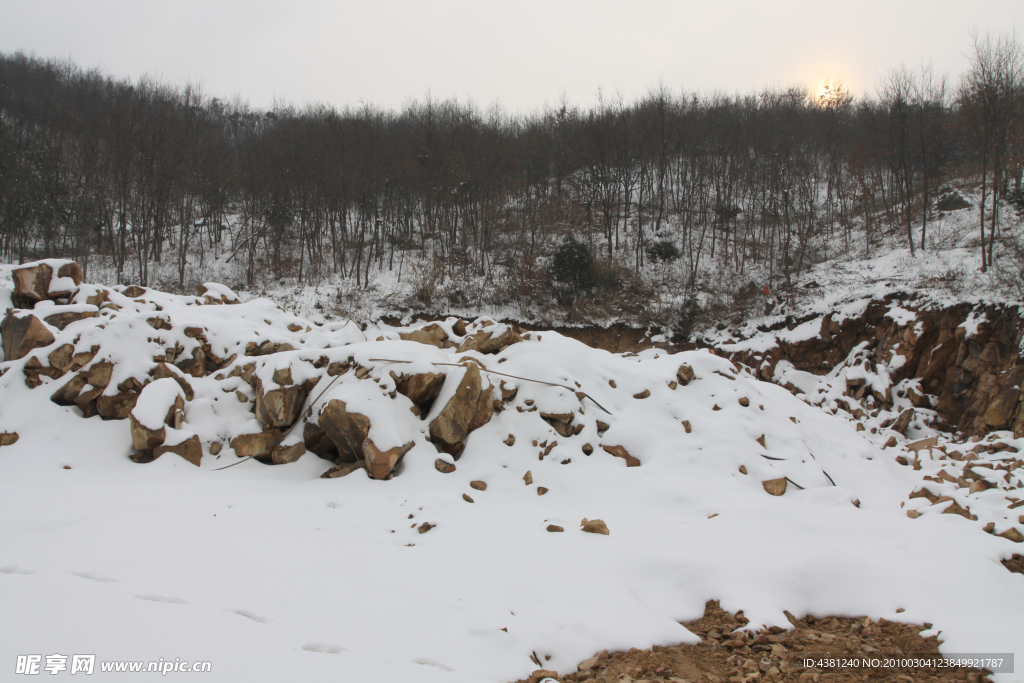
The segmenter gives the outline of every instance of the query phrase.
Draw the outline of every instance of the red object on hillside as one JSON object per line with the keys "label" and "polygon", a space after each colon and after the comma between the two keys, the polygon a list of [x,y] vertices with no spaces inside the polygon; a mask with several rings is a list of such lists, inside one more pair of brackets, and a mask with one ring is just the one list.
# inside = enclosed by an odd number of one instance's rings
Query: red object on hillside
{"label": "red object on hillside", "polygon": [[769,286],[767,283],[764,288],[764,293],[766,296],[770,295],[770,291]]}

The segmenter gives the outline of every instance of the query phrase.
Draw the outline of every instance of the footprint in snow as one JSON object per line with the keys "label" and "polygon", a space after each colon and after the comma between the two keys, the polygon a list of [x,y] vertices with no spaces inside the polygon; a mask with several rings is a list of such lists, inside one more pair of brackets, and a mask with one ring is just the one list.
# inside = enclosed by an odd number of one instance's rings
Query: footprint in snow
{"label": "footprint in snow", "polygon": [[238,609],[234,610],[231,610],[233,613],[260,623],[266,623],[270,620],[247,610],[243,610]]}
{"label": "footprint in snow", "polygon": [[0,567],[0,574],[9,574],[28,575],[34,573],[35,570],[20,568],[17,566],[12,565],[10,566]]}
{"label": "footprint in snow", "polygon": [[324,643],[308,643],[302,646],[302,650],[313,652],[335,654],[339,654],[346,649],[334,644]]}
{"label": "footprint in snow", "polygon": [[188,601],[178,598],[155,595],[137,595],[136,598],[138,599],[151,601],[172,604],[189,604]]}
{"label": "footprint in snow", "polygon": [[105,583],[119,582],[117,579],[106,577],[93,572],[72,572],[73,575],[89,580]]}

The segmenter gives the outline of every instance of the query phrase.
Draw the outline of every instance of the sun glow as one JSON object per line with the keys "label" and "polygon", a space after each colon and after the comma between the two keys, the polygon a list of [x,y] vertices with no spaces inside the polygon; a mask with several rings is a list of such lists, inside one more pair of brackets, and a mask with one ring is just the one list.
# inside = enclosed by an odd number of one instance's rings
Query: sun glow
{"label": "sun glow", "polygon": [[827,109],[839,107],[850,99],[850,95],[844,84],[837,79],[831,78],[826,78],[822,83],[817,94],[816,101],[819,106]]}

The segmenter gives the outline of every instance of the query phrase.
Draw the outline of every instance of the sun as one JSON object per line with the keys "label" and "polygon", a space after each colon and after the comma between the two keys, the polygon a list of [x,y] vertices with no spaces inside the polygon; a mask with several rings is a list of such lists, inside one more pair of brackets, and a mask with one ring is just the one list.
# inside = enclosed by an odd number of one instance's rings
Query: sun
{"label": "sun", "polygon": [[819,106],[826,109],[836,109],[849,100],[850,96],[848,91],[845,86],[840,80],[833,78],[826,78],[822,83],[819,89],[816,100]]}

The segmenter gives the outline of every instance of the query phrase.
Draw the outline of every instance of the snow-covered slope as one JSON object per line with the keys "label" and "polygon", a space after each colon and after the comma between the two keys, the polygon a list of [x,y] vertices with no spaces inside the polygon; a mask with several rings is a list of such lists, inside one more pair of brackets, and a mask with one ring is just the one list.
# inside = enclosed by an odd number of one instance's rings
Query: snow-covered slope
{"label": "snow-covered slope", "polygon": [[[511,331],[485,318],[463,328],[450,318],[429,332],[341,323],[321,327],[260,300],[216,306],[201,298],[108,290],[95,316],[52,329],[54,343],[0,365],[0,431],[20,435],[0,452],[0,662],[12,668],[18,654],[95,654],[98,661],[211,661],[211,680],[509,681],[539,667],[568,671],[597,651],[695,641],[678,622],[699,617],[710,598],[744,611],[752,625],[788,625],[783,612],[860,615],[934,625],[949,652],[1024,652],[1024,582],[999,564],[1021,547],[956,514],[908,517],[904,508],[924,472],[896,463],[901,449],[881,450],[851,424],[747,374],[709,351],[612,355],[551,332],[535,333],[488,354],[464,344]],[[368,438],[381,450],[413,443],[387,479],[371,479],[362,468],[339,478],[320,478],[334,464],[308,451],[293,462],[272,466],[236,456],[237,437],[271,428],[255,397],[303,385],[299,428],[281,427],[282,445],[302,443],[302,422],[313,424],[332,399],[370,420]],[[192,375],[169,370],[193,391],[180,419],[166,426],[166,445],[197,439],[203,451],[199,467],[170,451],[142,465],[127,419],[84,419],[81,405],[56,405],[50,397],[73,376],[106,361],[114,364],[104,394],[123,394],[143,385],[136,422],[159,427],[159,397],[156,355],[184,366]],[[439,451],[433,425],[473,371],[493,404],[487,421],[466,436],[460,458]],[[403,375],[444,373],[446,383],[420,416],[398,386]],[[64,343],[93,353],[82,367],[55,378],[33,369]],[[583,518],[607,523],[608,535],[581,531]],[[118,680],[97,665],[96,680]],[[205,348],[202,371],[193,351]],[[231,292],[210,287],[221,301]]]}

